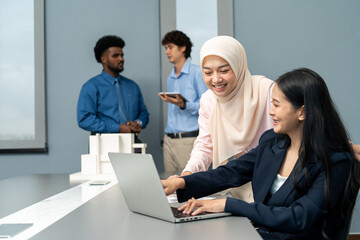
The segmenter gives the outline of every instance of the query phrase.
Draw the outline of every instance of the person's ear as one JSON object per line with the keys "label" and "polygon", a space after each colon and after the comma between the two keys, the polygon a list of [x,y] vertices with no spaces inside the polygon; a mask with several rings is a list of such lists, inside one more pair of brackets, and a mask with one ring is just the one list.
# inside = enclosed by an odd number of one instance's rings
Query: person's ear
{"label": "person's ear", "polygon": [[304,105],[300,107],[299,112],[299,116],[298,117],[299,121],[304,121],[305,119],[305,109]]}
{"label": "person's ear", "polygon": [[106,49],[106,50],[102,52],[100,59],[102,64],[105,64],[107,62],[106,57],[108,49]]}
{"label": "person's ear", "polygon": [[185,55],[186,47],[187,46],[181,46],[180,49],[180,51],[184,53]]}
{"label": "person's ear", "polygon": [[103,55],[100,59],[102,64],[106,63],[104,62],[106,61],[104,56]]}

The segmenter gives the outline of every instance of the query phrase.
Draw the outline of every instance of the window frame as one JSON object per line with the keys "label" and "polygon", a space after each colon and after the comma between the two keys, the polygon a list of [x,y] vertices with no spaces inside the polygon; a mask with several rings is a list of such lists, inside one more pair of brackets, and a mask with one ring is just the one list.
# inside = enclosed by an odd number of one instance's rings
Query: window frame
{"label": "window frame", "polygon": [[35,138],[32,140],[0,140],[0,153],[44,153],[48,151],[46,131],[45,86],[45,42],[44,7],[44,0],[33,0],[34,8],[34,68],[34,105],[35,134]]}

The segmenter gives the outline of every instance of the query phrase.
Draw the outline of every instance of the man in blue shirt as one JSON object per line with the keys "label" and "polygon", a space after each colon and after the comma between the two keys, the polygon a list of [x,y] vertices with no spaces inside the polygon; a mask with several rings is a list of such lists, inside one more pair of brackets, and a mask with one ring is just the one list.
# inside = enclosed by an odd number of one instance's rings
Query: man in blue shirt
{"label": "man in blue shirt", "polygon": [[95,56],[97,61],[102,64],[103,70],[100,74],[90,79],[83,85],[79,96],[77,108],[77,119],[79,127],[92,133],[135,133],[136,136],[148,124],[149,118],[149,114],[143,100],[142,94],[138,85],[133,81],[123,76],[119,75],[124,69],[124,58],[123,49],[125,42],[119,37],[110,35],[102,37],[98,40],[94,48]]}
{"label": "man in blue shirt", "polygon": [[207,89],[203,79],[200,67],[192,64],[189,59],[191,52],[192,44],[188,36],[182,32],[175,30],[166,34],[162,40],[162,44],[165,48],[167,57],[174,67],[167,80],[167,92],[179,92],[186,100],[182,99],[180,96],[172,97],[165,94],[158,94],[163,101],[168,102],[168,112],[163,145],[164,165],[165,171],[172,172],[177,172],[183,169],[189,159],[193,144],[199,132],[198,117],[198,112],[200,105],[200,100],[201,96]]}

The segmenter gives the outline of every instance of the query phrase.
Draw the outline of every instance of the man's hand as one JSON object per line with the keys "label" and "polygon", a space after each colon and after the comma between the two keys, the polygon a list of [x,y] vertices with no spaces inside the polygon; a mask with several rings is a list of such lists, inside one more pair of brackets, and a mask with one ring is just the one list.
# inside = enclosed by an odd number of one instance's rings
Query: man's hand
{"label": "man's hand", "polygon": [[121,124],[119,127],[119,132],[122,133],[131,133],[132,132],[130,126],[129,126],[126,124]]}
{"label": "man's hand", "polygon": [[184,189],[185,187],[185,181],[184,179],[179,177],[172,176],[165,180],[161,180],[162,185],[165,193],[167,195],[169,195],[173,193],[177,190],[180,189]]}
{"label": "man's hand", "polygon": [[[197,200],[193,198],[189,199],[187,203],[183,205],[177,210],[181,211],[185,214],[187,214],[196,215],[202,212],[211,212],[213,213],[224,212],[226,201],[226,199],[205,200]],[[197,207],[195,211],[193,210]]]}
{"label": "man's hand", "polygon": [[119,128],[119,132],[122,133],[133,133],[137,134],[141,132],[142,128],[140,124],[134,121],[129,121],[125,124],[121,124]]}
{"label": "man's hand", "polygon": [[178,95],[176,95],[175,99],[174,97],[170,97],[168,96],[164,93],[165,94],[158,94],[159,98],[160,97],[162,101],[169,102],[176,105],[181,108],[182,107],[184,106],[184,100]]}
{"label": "man's hand", "polygon": [[130,128],[132,133],[136,133],[136,134],[141,132],[142,128],[142,126],[137,122],[133,121],[129,121],[126,123]]}

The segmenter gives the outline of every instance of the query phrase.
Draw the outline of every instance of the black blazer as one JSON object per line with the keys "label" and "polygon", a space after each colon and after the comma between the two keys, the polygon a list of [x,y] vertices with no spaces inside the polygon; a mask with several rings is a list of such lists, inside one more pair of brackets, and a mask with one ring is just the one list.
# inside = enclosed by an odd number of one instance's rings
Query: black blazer
{"label": "black blazer", "polygon": [[[324,185],[324,173],[321,162],[314,155],[308,160],[307,165],[309,170],[308,174],[310,180],[306,185],[304,179],[304,172],[300,173],[297,179],[298,184],[303,190],[301,194],[294,189],[292,178],[293,172],[273,196],[269,192],[271,187],[284,159],[288,143],[272,130],[268,130],[262,136],[257,147],[241,157],[213,170],[197,173],[184,177],[186,184],[186,189],[177,191],[179,202],[185,201],[193,197],[197,198],[218,192],[227,188],[240,186],[252,180],[254,203],[249,203],[233,198],[227,198],[226,202],[225,211],[237,215],[247,217],[260,227],[259,231],[263,237],[272,239],[285,239],[290,238],[303,239],[322,239],[321,231],[324,222],[327,226],[326,231],[331,240],[338,232],[339,228],[336,219],[332,218],[327,212],[325,204]],[[339,198],[343,193],[353,160],[349,153],[335,152],[329,152],[330,168],[330,182],[331,206],[335,207],[338,203]]]}

